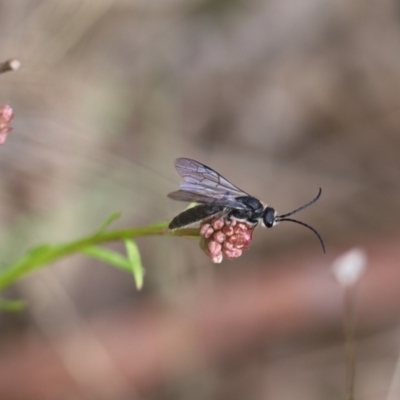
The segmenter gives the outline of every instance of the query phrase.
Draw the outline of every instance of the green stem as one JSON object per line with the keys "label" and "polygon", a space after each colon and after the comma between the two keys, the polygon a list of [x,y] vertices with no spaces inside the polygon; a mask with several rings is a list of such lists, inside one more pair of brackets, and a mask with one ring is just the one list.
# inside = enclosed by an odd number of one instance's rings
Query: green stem
{"label": "green stem", "polygon": [[66,256],[81,252],[86,248],[101,244],[127,239],[149,236],[187,236],[189,237],[198,236],[198,229],[182,229],[171,231],[165,227],[165,223],[151,226],[125,229],[98,233],[84,237],[66,244],[43,246],[26,254],[10,266],[0,272],[0,290],[12,285],[22,277],[41,267],[54,262]]}

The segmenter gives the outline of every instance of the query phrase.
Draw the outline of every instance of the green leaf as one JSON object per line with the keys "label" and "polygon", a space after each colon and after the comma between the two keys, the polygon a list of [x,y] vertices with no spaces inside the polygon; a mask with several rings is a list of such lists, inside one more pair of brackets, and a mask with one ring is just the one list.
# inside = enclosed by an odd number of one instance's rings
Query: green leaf
{"label": "green leaf", "polygon": [[111,223],[120,218],[121,214],[121,212],[119,211],[115,211],[117,212],[112,213],[100,226],[97,232],[98,233],[100,233],[106,230],[106,229]]}
{"label": "green leaf", "polygon": [[128,271],[132,271],[131,265],[128,259],[123,256],[119,253],[115,252],[115,251],[100,247],[92,246],[82,250],[82,253],[86,254],[86,255],[91,257],[105,262],[123,270]]}
{"label": "green leaf", "polygon": [[131,239],[125,239],[124,241],[126,248],[128,260],[130,264],[131,270],[138,290],[141,290],[143,283],[144,269],[142,264],[139,250],[137,244]]}
{"label": "green leaf", "polygon": [[18,312],[22,310],[26,307],[26,302],[23,300],[16,300],[0,299],[0,310],[8,312]]}
{"label": "green leaf", "polygon": [[[168,230],[166,226],[169,222],[164,222],[159,224],[101,232],[73,240],[62,244],[50,245],[41,245],[30,250],[10,265],[0,268],[0,291],[9,286],[15,283],[36,270],[73,254],[82,253],[109,263],[124,270],[135,271],[134,274],[137,287],[141,287],[143,283],[143,269],[140,263],[140,256],[136,257],[136,263],[125,258],[119,254],[110,250],[104,249],[96,246],[122,240],[131,240],[131,238],[153,236],[192,236],[198,234],[198,230],[192,229],[184,229],[173,231]],[[134,260],[134,248],[129,244],[132,260]]]}

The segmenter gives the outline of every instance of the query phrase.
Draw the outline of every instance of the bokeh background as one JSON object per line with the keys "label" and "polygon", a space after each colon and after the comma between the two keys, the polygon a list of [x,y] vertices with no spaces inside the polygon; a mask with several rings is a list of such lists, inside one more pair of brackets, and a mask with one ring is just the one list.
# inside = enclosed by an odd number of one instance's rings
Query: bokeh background
{"label": "bokeh background", "polygon": [[297,217],[315,227],[324,238],[328,253],[324,256],[316,238],[309,230],[287,222],[272,230],[257,229],[251,248],[239,259],[213,266],[193,240],[162,237],[138,240],[146,272],[144,289],[137,293],[131,275],[78,255],[37,272],[6,291],[5,297],[26,299],[27,310],[16,314],[0,314],[0,399],[273,399],[345,399],[347,366],[343,330],[343,287],[332,278],[332,262],[345,251],[360,246],[368,257],[366,271],[355,288],[357,341],[355,393],[358,399],[400,399],[400,328],[400,113],[400,7],[398,1],[250,0],[125,0],[0,1],[0,60],[16,57],[23,63],[19,71],[0,75],[0,103],[9,103],[15,111],[14,129],[0,150],[0,263],[4,268],[35,244],[65,242],[91,233],[115,210],[123,212],[115,227],[137,226],[171,219],[183,206],[168,199],[165,194],[178,188],[179,178],[172,164],[176,157],[191,157],[211,166],[246,191],[267,202],[283,214],[311,200],[322,186],[322,199]]}

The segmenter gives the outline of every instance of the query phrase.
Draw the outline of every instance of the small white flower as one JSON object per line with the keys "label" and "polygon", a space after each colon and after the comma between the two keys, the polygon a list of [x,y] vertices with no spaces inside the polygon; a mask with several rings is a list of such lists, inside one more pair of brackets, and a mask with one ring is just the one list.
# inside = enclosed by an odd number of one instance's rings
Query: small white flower
{"label": "small white flower", "polygon": [[332,266],[332,270],[335,277],[339,284],[346,287],[355,284],[360,278],[364,272],[367,260],[367,256],[365,251],[358,248],[354,248],[346,252],[339,257],[335,260]]}

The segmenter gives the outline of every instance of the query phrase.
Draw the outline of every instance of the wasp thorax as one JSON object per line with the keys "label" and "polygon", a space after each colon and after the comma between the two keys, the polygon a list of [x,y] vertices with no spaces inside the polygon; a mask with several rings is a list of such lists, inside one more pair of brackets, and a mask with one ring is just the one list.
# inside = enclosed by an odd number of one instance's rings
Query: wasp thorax
{"label": "wasp thorax", "polygon": [[276,221],[276,214],[275,210],[271,207],[266,207],[263,213],[263,222],[266,227],[270,228],[274,226]]}

